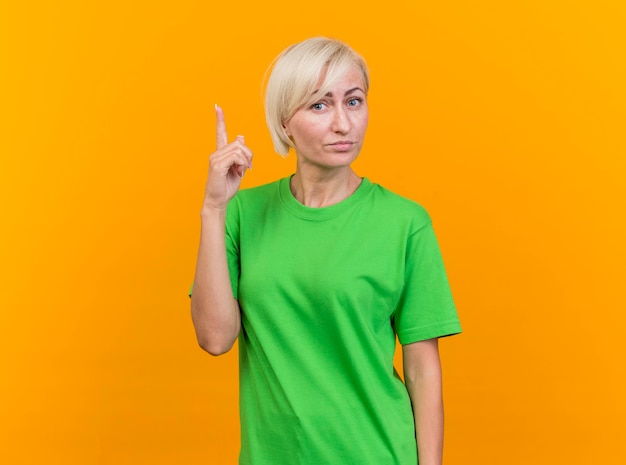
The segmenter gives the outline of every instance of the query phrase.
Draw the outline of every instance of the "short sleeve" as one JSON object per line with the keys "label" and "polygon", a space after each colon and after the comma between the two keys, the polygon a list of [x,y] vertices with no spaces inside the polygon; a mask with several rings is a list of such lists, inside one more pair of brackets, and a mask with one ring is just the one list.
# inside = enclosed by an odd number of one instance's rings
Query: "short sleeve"
{"label": "short sleeve", "polygon": [[462,331],[453,300],[440,251],[431,222],[429,221],[408,237],[405,261],[405,279],[404,288],[394,314],[394,326],[401,344],[406,344],[428,339],[456,334]]}
{"label": "short sleeve", "polygon": [[[240,272],[239,247],[240,221],[240,213],[239,209],[240,205],[237,196],[229,203],[227,211],[225,236],[226,252],[231,285],[234,298],[238,299],[238,288]],[[194,284],[192,283],[188,293],[189,298],[192,295]]]}

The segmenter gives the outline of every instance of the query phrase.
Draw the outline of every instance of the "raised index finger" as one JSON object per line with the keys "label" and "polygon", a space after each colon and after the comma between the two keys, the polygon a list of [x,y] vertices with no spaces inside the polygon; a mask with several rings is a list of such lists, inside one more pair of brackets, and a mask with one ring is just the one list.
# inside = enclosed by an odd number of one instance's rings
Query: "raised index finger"
{"label": "raised index finger", "polygon": [[215,107],[216,113],[216,145],[217,149],[226,146],[228,142],[225,123],[223,110],[216,103]]}

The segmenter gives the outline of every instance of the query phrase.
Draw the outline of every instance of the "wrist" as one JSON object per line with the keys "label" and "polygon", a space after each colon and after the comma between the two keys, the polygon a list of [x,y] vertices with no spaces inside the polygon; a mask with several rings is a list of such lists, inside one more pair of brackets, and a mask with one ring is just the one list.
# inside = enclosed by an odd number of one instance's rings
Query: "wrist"
{"label": "wrist", "polygon": [[201,220],[207,220],[224,219],[226,215],[226,206],[223,207],[204,204],[200,212]]}

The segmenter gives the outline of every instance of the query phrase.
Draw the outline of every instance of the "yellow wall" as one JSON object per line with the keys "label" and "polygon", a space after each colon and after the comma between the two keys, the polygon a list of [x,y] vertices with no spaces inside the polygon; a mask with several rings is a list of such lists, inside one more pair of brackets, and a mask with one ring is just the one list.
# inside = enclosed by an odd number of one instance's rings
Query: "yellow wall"
{"label": "yellow wall", "polygon": [[257,157],[244,185],[255,186],[291,173],[294,163],[273,154],[261,111],[260,84],[267,64],[286,45],[313,35],[331,35],[351,43],[371,65],[370,124],[366,146],[356,166],[359,173],[423,204],[433,215],[465,333],[442,342],[447,412],[446,464],[626,464],[624,380],[626,163],[625,12],[623,1],[476,1],[424,2],[394,0],[373,8],[363,1],[255,2],[100,0],[96,1],[4,2],[0,12],[1,201],[0,378],[0,462],[10,464],[235,464],[238,440],[236,352],[214,359],[196,347],[186,294],[193,275],[207,159],[214,145],[213,103],[224,107],[231,136],[243,133]]}

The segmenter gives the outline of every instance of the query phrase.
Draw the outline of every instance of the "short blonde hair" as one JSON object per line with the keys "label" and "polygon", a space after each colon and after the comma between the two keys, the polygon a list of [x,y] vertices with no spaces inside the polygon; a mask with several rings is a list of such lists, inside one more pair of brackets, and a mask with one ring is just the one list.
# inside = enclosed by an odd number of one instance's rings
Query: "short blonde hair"
{"label": "short blonde hair", "polygon": [[[290,147],[295,148],[292,141],[285,132],[283,124],[291,119],[299,108],[313,104],[321,95],[325,95],[336,81],[342,77],[354,66],[358,67],[362,73],[366,95],[369,88],[369,74],[365,60],[346,44],[338,40],[322,37],[315,37],[292,45],[286,49],[274,60],[270,75],[266,82],[265,91],[265,107],[266,119],[276,152],[284,156],[288,154]],[[319,81],[323,78],[322,85],[317,88]]]}

